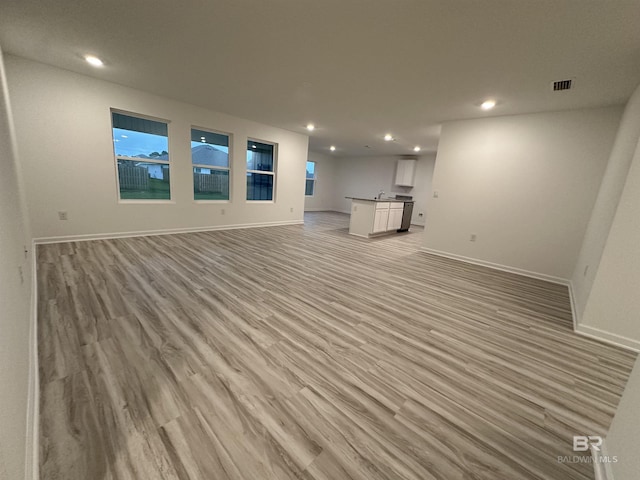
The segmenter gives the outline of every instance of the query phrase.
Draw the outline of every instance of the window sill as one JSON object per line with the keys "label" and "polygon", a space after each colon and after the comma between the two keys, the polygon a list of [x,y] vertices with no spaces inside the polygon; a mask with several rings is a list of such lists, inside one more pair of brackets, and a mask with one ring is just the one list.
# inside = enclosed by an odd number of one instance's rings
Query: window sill
{"label": "window sill", "polygon": [[172,200],[150,200],[152,199],[146,200],[142,199],[136,200],[125,200],[119,199],[117,204],[144,204],[148,205],[165,204],[176,204],[176,201]]}
{"label": "window sill", "polygon": [[229,200],[193,200],[193,203],[198,204],[228,204],[232,202]]}
{"label": "window sill", "polygon": [[246,200],[245,203],[250,204],[273,204],[276,202],[273,200]]}

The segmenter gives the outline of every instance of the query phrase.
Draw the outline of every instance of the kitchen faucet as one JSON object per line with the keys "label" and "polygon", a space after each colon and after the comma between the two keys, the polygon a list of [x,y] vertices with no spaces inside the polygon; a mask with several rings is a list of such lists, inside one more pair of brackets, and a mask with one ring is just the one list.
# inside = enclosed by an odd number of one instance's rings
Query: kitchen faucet
{"label": "kitchen faucet", "polygon": [[378,195],[378,199],[382,199],[383,195],[384,197],[385,192],[381,189]]}

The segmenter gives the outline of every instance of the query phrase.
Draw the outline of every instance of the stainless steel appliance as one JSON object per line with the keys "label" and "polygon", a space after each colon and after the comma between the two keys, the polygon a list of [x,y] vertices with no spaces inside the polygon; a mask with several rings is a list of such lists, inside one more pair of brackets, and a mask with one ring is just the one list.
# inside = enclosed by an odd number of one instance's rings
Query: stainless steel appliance
{"label": "stainless steel appliance", "polygon": [[396,200],[404,200],[404,206],[402,219],[401,228],[396,231],[400,232],[404,232],[409,230],[411,221],[414,202],[412,199],[412,196],[406,195],[396,195]]}

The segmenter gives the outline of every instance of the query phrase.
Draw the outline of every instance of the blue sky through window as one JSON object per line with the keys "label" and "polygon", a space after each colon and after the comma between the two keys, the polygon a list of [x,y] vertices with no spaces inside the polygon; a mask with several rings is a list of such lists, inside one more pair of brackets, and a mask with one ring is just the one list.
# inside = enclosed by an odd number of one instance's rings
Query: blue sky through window
{"label": "blue sky through window", "polygon": [[309,180],[315,178],[315,162],[309,162],[309,160],[306,164],[306,176]]}

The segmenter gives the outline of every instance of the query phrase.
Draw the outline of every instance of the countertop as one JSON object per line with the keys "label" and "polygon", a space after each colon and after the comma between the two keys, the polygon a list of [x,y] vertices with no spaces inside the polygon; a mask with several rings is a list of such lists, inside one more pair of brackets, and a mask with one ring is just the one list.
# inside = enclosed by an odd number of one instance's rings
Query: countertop
{"label": "countertop", "polygon": [[[370,198],[350,197],[345,197],[345,198],[354,200],[365,201],[373,202],[377,203],[382,202],[388,202],[405,203],[405,200],[401,200],[393,198],[384,198],[380,199],[374,198],[375,199]],[[412,200],[408,202],[413,202],[413,200]]]}

